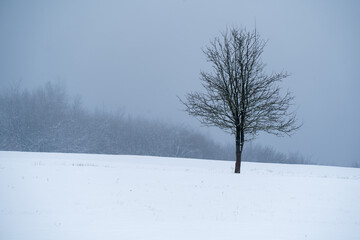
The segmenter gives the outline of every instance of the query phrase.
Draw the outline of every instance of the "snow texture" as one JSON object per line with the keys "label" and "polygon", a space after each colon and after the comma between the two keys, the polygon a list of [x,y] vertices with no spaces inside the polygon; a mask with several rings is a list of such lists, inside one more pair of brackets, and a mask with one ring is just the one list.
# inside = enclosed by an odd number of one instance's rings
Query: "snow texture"
{"label": "snow texture", "polygon": [[360,239],[360,169],[321,166],[253,163],[243,163],[241,175],[233,174],[233,162],[136,156],[42,153],[0,152],[0,239],[8,240],[105,239],[139,239],[156,240],[243,239],[272,239],[277,240],[286,239],[301,240],[320,239]]}

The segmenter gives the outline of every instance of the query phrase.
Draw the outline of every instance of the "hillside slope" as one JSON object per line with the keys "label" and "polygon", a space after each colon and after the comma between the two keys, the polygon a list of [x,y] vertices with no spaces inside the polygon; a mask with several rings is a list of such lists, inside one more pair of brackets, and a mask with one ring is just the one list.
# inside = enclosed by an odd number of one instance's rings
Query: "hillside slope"
{"label": "hillside slope", "polygon": [[151,239],[207,239],[277,239],[360,239],[360,169],[303,165],[243,163],[241,175],[233,174],[233,162],[134,156],[6,152],[0,152],[0,239],[12,240],[33,239]]}

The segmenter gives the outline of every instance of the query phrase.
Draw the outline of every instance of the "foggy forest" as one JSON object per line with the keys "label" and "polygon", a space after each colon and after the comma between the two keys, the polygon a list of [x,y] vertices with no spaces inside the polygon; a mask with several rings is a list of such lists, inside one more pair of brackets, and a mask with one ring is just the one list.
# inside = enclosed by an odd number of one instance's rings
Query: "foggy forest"
{"label": "foggy forest", "polygon": [[[136,117],[132,117],[123,112],[112,112],[108,110],[100,109],[89,110],[84,107],[80,95],[70,96],[65,87],[60,85],[49,82],[43,86],[30,90],[22,88],[21,82],[14,82],[1,92],[0,99],[0,150],[12,151],[54,152],[141,155],[227,160],[234,160],[234,145],[222,145],[210,139],[189,126],[170,124],[163,122]],[[302,164],[311,164],[310,159],[305,159],[300,153],[291,153],[287,154],[281,153],[269,147],[264,147],[260,145],[250,144],[246,149],[244,155],[245,161]]]}

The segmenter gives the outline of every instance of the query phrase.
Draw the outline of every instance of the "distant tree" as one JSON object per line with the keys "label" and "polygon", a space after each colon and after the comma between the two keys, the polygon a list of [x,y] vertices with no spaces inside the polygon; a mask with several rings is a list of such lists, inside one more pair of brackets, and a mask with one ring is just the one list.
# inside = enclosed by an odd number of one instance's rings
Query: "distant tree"
{"label": "distant tree", "polygon": [[250,31],[234,27],[224,32],[220,38],[215,38],[204,50],[207,60],[212,64],[213,70],[211,73],[201,72],[201,80],[206,92],[192,92],[187,94],[185,101],[181,100],[186,107],[186,111],[191,115],[197,117],[201,123],[207,126],[215,126],[220,128],[235,135],[236,156],[235,173],[240,173],[241,159],[245,141],[252,139],[261,131],[277,135],[290,135],[301,126],[296,123],[296,118],[295,113],[289,110],[294,96],[287,92],[282,97],[278,83],[289,75],[285,72],[266,74],[264,70],[265,65],[262,61],[261,58],[266,41],[262,40],[256,30]]}

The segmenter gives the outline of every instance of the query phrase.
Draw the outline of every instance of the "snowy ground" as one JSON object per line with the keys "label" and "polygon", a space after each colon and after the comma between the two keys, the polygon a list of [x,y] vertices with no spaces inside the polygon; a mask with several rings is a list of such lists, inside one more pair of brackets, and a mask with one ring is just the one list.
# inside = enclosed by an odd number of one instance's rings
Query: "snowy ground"
{"label": "snowy ground", "polygon": [[71,239],[122,239],[170,240],[253,239],[279,240],[284,239],[360,239],[360,169],[318,166],[247,163],[242,164],[242,174],[238,175],[233,174],[233,162],[161,158],[156,157],[67,154],[0,152],[0,239],[9,240],[34,239],[38,240]]}

